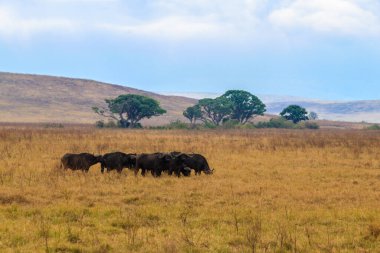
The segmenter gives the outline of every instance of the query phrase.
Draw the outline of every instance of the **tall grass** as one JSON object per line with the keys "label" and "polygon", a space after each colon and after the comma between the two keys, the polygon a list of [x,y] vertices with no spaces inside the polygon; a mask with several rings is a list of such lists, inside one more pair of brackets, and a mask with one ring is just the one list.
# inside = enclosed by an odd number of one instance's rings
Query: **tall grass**
{"label": "tall grass", "polygon": [[[320,130],[316,131],[260,130],[175,131],[99,129],[87,128],[7,128],[0,128],[0,252],[377,252],[380,247],[380,132],[370,131],[348,131]],[[149,152],[178,150],[205,154],[211,167],[215,168],[215,174],[180,178],[165,176],[159,178],[135,176],[126,169],[122,174],[112,173],[101,174],[99,165],[93,166],[88,174],[59,170],[59,159],[65,152],[87,152],[99,154],[118,150],[125,152]]]}

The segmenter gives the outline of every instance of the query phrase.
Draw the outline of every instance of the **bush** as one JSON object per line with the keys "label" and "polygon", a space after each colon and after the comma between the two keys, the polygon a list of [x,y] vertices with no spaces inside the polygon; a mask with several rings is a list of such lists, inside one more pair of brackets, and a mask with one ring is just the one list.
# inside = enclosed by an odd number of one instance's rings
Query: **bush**
{"label": "bush", "polygon": [[64,128],[64,125],[60,123],[47,123],[43,126],[46,128]]}
{"label": "bush", "polygon": [[117,128],[122,127],[119,124],[114,121],[110,120],[106,123],[102,120],[101,121],[97,121],[95,124],[96,127],[99,128]]}
{"label": "bush", "polygon": [[256,127],[259,128],[284,128],[288,129],[297,128],[297,125],[292,122],[281,117],[279,118],[273,118],[268,122],[260,122],[256,124]]}
{"label": "bush", "polygon": [[179,120],[177,120],[165,125],[157,126],[153,126],[149,127],[149,129],[164,130],[182,129],[190,129],[192,128],[191,124],[185,123]]}
{"label": "bush", "polygon": [[103,120],[99,120],[101,121],[96,121],[95,126],[98,128],[104,128],[105,126],[105,124]]}
{"label": "bush", "polygon": [[300,124],[301,128],[312,129],[318,129],[320,128],[318,124],[315,122],[310,122],[306,121],[306,122],[299,123],[299,126]]}
{"label": "bush", "polygon": [[376,124],[372,125],[368,127],[367,126],[367,130],[380,130],[380,125]]}
{"label": "bush", "polygon": [[217,129],[215,128],[219,127],[211,122],[207,121],[204,123],[204,127],[208,129]]}
{"label": "bush", "polygon": [[167,129],[188,129],[190,128],[189,124],[183,122],[179,120],[175,120],[177,121],[174,121],[170,123],[166,126],[164,127]]}
{"label": "bush", "polygon": [[319,125],[315,122],[303,121],[296,124],[295,124],[291,121],[281,117],[279,118],[273,118],[268,122],[260,122],[254,126],[258,128],[275,128],[294,129],[319,129]]}
{"label": "bush", "polygon": [[237,120],[229,119],[231,120],[228,120],[224,121],[221,127],[225,129],[232,129],[237,128],[240,124],[241,123]]}
{"label": "bush", "polygon": [[240,129],[255,129],[256,127],[254,124],[249,122],[250,123],[244,123],[246,124],[240,125],[237,127]]}

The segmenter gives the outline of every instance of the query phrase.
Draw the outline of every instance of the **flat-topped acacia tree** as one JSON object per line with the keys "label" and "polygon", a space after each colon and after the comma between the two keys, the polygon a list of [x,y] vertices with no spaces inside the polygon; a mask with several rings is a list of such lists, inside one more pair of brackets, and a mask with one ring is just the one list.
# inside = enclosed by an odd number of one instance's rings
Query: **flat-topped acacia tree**
{"label": "flat-topped acacia tree", "polygon": [[266,110],[266,106],[258,97],[254,95],[249,92],[242,90],[230,90],[221,96],[227,99],[232,105],[232,111],[230,117],[230,119],[236,120],[242,124],[246,123],[252,118],[259,115],[263,115]]}
{"label": "flat-topped acacia tree", "polygon": [[227,120],[236,120],[241,124],[245,124],[251,119],[259,115],[263,115],[266,110],[265,104],[256,96],[246,91],[240,90],[230,90],[221,96],[214,99],[208,98],[199,100],[197,105],[187,108],[184,112],[184,116],[188,118],[193,124],[193,120],[200,119],[205,122],[211,122],[217,126],[226,121]]}
{"label": "flat-topped acacia tree", "polygon": [[287,120],[289,120],[293,121],[294,124],[296,124],[301,121],[305,120],[309,120],[306,109],[298,105],[290,105],[284,109],[283,110],[280,114],[281,116]]}
{"label": "flat-topped acacia tree", "polygon": [[199,100],[198,104],[201,110],[202,116],[202,120],[205,122],[210,121],[217,126],[219,126],[223,121],[228,119],[232,111],[232,105],[229,100],[224,97],[218,97],[214,99],[208,98],[207,98]]}
{"label": "flat-topped acacia tree", "polygon": [[92,108],[94,112],[104,117],[111,118],[117,121],[121,127],[126,128],[132,128],[136,127],[141,120],[145,118],[150,118],[154,116],[158,116],[166,113],[166,110],[162,109],[157,101],[149,97],[133,94],[128,94],[126,95],[121,95],[114,99],[106,99],[107,108],[103,108],[95,107]]}
{"label": "flat-topped acacia tree", "polygon": [[184,113],[183,111],[183,116],[187,118],[193,126],[194,126],[197,120],[202,119],[202,112],[200,107],[197,103],[197,105],[191,106],[185,109]]}

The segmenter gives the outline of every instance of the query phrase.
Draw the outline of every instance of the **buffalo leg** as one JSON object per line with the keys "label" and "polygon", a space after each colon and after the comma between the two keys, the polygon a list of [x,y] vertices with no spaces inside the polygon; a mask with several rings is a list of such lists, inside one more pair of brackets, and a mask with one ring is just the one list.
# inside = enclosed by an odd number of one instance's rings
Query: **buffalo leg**
{"label": "buffalo leg", "polygon": [[180,167],[176,169],[175,172],[176,176],[179,177],[180,177],[180,173],[181,169]]}
{"label": "buffalo leg", "polygon": [[140,168],[135,167],[134,170],[134,175],[137,176],[139,169]]}

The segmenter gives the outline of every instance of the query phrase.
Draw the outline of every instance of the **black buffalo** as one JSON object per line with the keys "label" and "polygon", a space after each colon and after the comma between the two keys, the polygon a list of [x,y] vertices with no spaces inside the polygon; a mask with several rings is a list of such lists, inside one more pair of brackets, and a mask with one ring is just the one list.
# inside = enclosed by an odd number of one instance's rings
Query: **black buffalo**
{"label": "black buffalo", "polygon": [[196,175],[200,175],[202,171],[203,172],[206,174],[213,174],[214,171],[215,170],[210,168],[206,158],[203,155],[199,154],[191,154],[189,156],[191,157],[186,160],[186,164],[191,168],[194,169]]}
{"label": "black buffalo", "polygon": [[174,173],[173,172],[179,177],[181,174],[185,176],[190,176],[191,172],[191,170],[188,166],[186,162],[190,157],[189,155],[181,152],[176,152],[176,151],[170,153],[173,158],[169,163],[167,170],[169,175],[171,175]]}
{"label": "black buffalo", "polygon": [[136,159],[135,174],[136,176],[140,168],[142,170],[141,175],[145,176],[146,171],[151,171],[152,175],[156,177],[160,176],[162,172],[168,168],[170,162],[173,158],[171,154],[167,153],[154,153],[152,154],[142,154],[138,155]]}
{"label": "black buffalo", "polygon": [[[190,168],[194,170],[196,175],[200,175],[202,171],[206,174],[212,174],[214,170],[209,167],[207,160],[203,155],[199,154],[187,154],[187,157],[183,160],[183,164]],[[181,154],[180,152],[171,152],[172,155],[176,155]]]}
{"label": "black buffalo", "polygon": [[135,167],[136,159],[136,154],[127,154],[120,152],[115,152],[111,153],[108,153],[104,155],[103,156],[101,164],[101,172],[103,173],[105,168],[108,172],[112,170],[116,170],[118,173],[122,173],[123,168],[127,168],[132,169]]}
{"label": "black buffalo", "polygon": [[73,154],[67,153],[61,158],[61,162],[64,169],[81,170],[85,172],[88,172],[89,168],[97,163],[98,163],[102,161],[102,157],[101,155],[97,156],[87,153]]}

